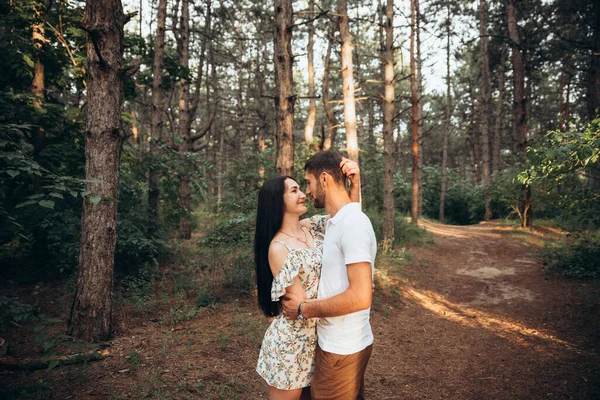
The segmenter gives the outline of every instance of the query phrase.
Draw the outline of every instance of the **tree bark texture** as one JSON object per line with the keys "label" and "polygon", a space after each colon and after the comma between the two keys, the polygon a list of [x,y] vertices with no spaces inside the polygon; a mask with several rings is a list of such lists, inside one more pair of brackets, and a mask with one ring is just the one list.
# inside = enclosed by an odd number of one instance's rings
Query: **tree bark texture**
{"label": "tree bark texture", "polygon": [[[508,0],[507,5],[507,12],[508,30],[512,45],[513,80],[514,82],[514,120],[517,148],[520,153],[522,158],[524,158],[528,144],[528,126],[526,108],[525,85],[525,71],[520,48],[521,46],[518,29],[517,18],[515,8],[515,0]],[[522,194],[519,206],[521,215],[527,216],[521,220],[523,228],[531,226],[532,221],[531,204],[532,206],[531,189],[525,185],[522,186]]]}
{"label": "tree bark texture", "polygon": [[291,41],[292,37],[292,0],[275,0],[275,26],[274,53],[276,96],[276,130],[277,152],[276,170],[279,175],[293,175],[294,154],[293,137],[293,126],[295,96],[293,92],[292,57]]}
{"label": "tree bark texture", "polygon": [[526,116],[525,79],[525,71],[521,51],[521,44],[519,36],[515,6],[515,0],[508,0],[507,5],[507,11],[508,29],[512,47],[513,78],[514,84],[514,122],[517,146],[518,150],[524,154],[527,147],[527,140],[528,128]]}
{"label": "tree bark texture", "polygon": [[122,148],[123,138],[121,123],[121,109],[124,93],[124,81],[127,71],[124,67],[122,59],[125,17],[120,0],[86,0],[85,26],[88,33],[86,45],[88,61],[87,68],[87,113],[85,154],[86,158],[86,180],[96,181],[85,186],[92,193],[84,199],[82,221],[77,285],[68,325],[68,334],[87,341],[107,340],[111,335],[114,254],[116,241],[117,213],[119,190],[119,160]]}
{"label": "tree bark texture", "polygon": [[329,33],[329,37],[324,64],[324,70],[322,86],[322,99],[325,112],[328,122],[328,132],[325,139],[322,143],[322,149],[327,150],[334,146],[337,133],[337,125],[338,125],[329,100],[329,78],[331,67],[331,56],[335,31],[332,23],[332,28]]}
{"label": "tree bark texture", "polygon": [[[32,43],[35,50],[32,85],[31,91],[34,96],[33,101],[33,106],[37,109],[41,110],[46,91],[45,82],[45,58],[44,45],[49,42],[45,34],[45,25],[47,14],[52,5],[53,1],[49,0],[45,0],[36,2],[35,16],[36,20],[32,25]],[[34,126],[31,133],[31,142],[33,146],[34,154],[34,158],[37,158],[46,145],[46,133],[42,126]]]}
{"label": "tree bark texture", "polygon": [[353,65],[351,36],[349,28],[349,20],[347,4],[347,0],[338,0],[337,7],[341,45],[341,62],[343,89],[342,87],[344,110],[344,122],[346,133],[346,147],[348,158],[358,163],[358,146],[356,122],[356,112],[354,90]]}
{"label": "tree bark texture", "polygon": [[418,102],[418,140],[419,144],[418,167],[418,215],[421,216],[423,212],[423,129],[424,122],[423,117],[423,103],[422,99],[423,89],[422,66],[421,45],[421,24],[420,1],[416,0],[415,3],[415,7],[416,51],[417,94]]}
{"label": "tree bark texture", "polygon": [[[304,132],[304,139],[306,143],[313,143],[314,139],[314,130],[317,111],[315,93],[316,95],[315,86],[314,53],[314,21],[310,21],[308,27],[308,45],[307,49],[308,67],[308,96],[310,97],[309,102],[309,110]],[[314,12],[314,0],[309,0],[309,14],[311,18]]]}
{"label": "tree bark texture", "polygon": [[[163,94],[162,75],[164,67],[164,58],[165,38],[167,7],[167,0],[159,0],[157,15],[157,27],[154,39],[154,51],[153,72],[152,95],[151,126],[151,131],[150,152],[152,153],[157,141],[162,138],[162,120],[164,116],[163,103]],[[148,194],[148,215],[150,224],[150,232],[153,233],[158,229],[159,213],[159,200],[160,190],[159,186],[160,176],[159,172],[156,168],[150,167],[148,178],[149,189]]]}
{"label": "tree bark texture", "polygon": [[386,28],[386,36],[384,56],[382,59],[384,64],[384,93],[383,97],[384,107],[384,127],[383,131],[384,149],[384,197],[383,201],[384,215],[384,221],[383,236],[385,242],[394,243],[394,199],[393,195],[394,185],[393,179],[394,167],[394,150],[393,125],[395,113],[395,97],[394,86],[395,82],[394,61],[394,44],[393,21],[393,0],[387,0],[385,30]]}
{"label": "tree bark texture", "polygon": [[508,52],[506,47],[502,46],[501,55],[498,71],[498,97],[496,109],[495,124],[494,135],[492,149],[492,174],[499,172],[502,167],[501,156],[502,121],[503,119],[505,85],[505,67],[507,60],[507,56]]}
{"label": "tree bark texture", "polygon": [[489,152],[490,110],[491,84],[489,61],[489,53],[487,31],[487,5],[486,0],[480,0],[479,7],[479,23],[480,39],[479,44],[481,56],[482,70],[480,90],[481,137],[483,182],[484,190],[485,214],[484,218],[487,222],[492,219],[490,181],[490,161]]}
{"label": "tree bark texture", "polygon": [[451,39],[451,19],[450,2],[447,2],[447,9],[446,32],[447,47],[446,45],[446,99],[445,122],[443,140],[441,175],[440,203],[439,208],[439,220],[444,223],[445,217],[445,202],[447,187],[448,169],[447,171],[448,157],[448,149],[451,126],[452,106],[451,84],[450,75]]}
{"label": "tree bark texture", "polygon": [[417,224],[419,215],[418,210],[418,191],[419,185],[418,181],[419,177],[419,126],[419,100],[417,92],[417,76],[415,48],[415,42],[416,2],[419,0],[411,0],[411,15],[410,60],[410,68],[411,106],[412,115],[411,126],[411,136],[412,142],[411,146],[412,160],[412,179],[411,202],[411,220],[412,224]]}

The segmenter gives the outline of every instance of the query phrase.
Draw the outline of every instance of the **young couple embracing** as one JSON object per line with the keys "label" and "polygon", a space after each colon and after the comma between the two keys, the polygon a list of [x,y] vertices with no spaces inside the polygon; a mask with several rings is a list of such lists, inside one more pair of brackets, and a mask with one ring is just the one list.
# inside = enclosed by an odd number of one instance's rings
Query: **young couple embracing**
{"label": "young couple embracing", "polygon": [[[267,382],[269,400],[290,399],[364,399],[364,375],[372,350],[373,338],[369,318],[372,295],[373,271],[377,245],[371,222],[361,210],[359,201],[360,185],[360,172],[357,163],[342,157],[334,151],[322,151],[309,159],[305,165],[306,195],[291,177],[275,177],[264,183],[259,193],[255,242],[255,259],[259,305],[265,315],[275,318],[265,333],[256,371]],[[316,208],[324,208],[328,214],[299,220],[307,210],[305,203],[308,197]],[[349,193],[346,188],[346,177],[350,182]]]}

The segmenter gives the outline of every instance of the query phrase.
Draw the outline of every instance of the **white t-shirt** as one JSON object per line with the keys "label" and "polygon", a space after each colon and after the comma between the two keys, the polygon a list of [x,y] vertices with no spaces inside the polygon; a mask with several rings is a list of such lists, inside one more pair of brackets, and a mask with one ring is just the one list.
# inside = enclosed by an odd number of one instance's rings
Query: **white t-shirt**
{"label": "white t-shirt", "polygon": [[[361,262],[369,262],[373,271],[377,248],[376,238],[369,218],[361,211],[359,203],[348,203],[339,210],[336,215],[328,220],[323,248],[323,261],[318,293],[318,298],[330,297],[344,292],[349,285],[346,265]],[[364,310],[338,317],[320,318],[317,325],[318,343],[323,350],[334,354],[347,355],[359,352],[374,342],[369,319],[371,308]]]}

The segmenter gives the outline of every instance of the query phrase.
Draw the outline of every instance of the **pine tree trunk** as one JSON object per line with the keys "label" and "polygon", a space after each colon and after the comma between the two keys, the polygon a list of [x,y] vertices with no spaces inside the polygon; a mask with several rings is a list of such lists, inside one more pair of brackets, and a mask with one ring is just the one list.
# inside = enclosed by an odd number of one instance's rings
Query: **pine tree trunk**
{"label": "pine tree trunk", "polygon": [[448,169],[447,171],[448,157],[448,149],[451,125],[452,103],[451,89],[450,72],[451,42],[451,27],[450,6],[450,2],[447,3],[446,38],[447,39],[446,56],[446,107],[444,132],[443,141],[442,164],[441,169],[441,187],[440,194],[439,217],[440,222],[444,222],[445,218],[445,203],[447,187]]}
{"label": "pine tree trunk", "polygon": [[[314,62],[313,63],[314,53],[313,49],[314,45],[314,21],[311,21],[308,26],[308,42],[307,53],[308,63],[308,96],[310,97],[309,102],[309,110],[304,132],[304,139],[306,143],[313,143],[314,139],[314,130],[316,119],[317,110],[316,105],[315,77]],[[314,12],[314,0],[309,0],[309,13],[311,19]]]}
{"label": "pine tree trunk", "polygon": [[[45,35],[45,25],[47,14],[53,2],[50,0],[37,1],[35,5],[36,8],[35,13],[36,20],[32,27],[32,40],[35,55],[34,60],[33,75],[31,91],[34,96],[33,101],[33,106],[41,112],[42,104],[46,93],[45,82],[45,66],[44,45],[49,42]],[[46,132],[41,126],[34,126],[32,130],[32,141],[34,158],[37,159],[39,155],[46,145]]]}
{"label": "pine tree trunk", "polygon": [[122,59],[125,17],[120,0],[87,0],[84,21],[88,33],[87,42],[87,112],[85,153],[86,157],[86,180],[95,182],[86,183],[86,189],[92,193],[84,199],[82,221],[77,285],[68,325],[68,334],[87,341],[107,340],[111,335],[114,255],[116,242],[117,214],[119,191],[119,161],[123,140],[121,129],[121,110],[124,93],[124,81],[127,71],[124,67]]}
{"label": "pine tree trunk", "polygon": [[276,170],[279,175],[293,175],[294,153],[293,133],[294,125],[293,126],[295,96],[293,92],[292,59],[291,41],[292,37],[292,0],[275,0],[275,36],[274,53],[276,96],[276,130],[277,152]]}
{"label": "pine tree trunk", "polygon": [[[182,143],[179,150],[184,153],[192,150],[193,144],[190,135],[191,121],[192,117],[189,109],[190,103],[189,94],[190,88],[189,77],[185,76],[181,78],[179,85],[179,100],[178,104],[179,112],[179,133]],[[189,0],[182,0],[182,4],[178,35],[180,39],[179,54],[179,63],[184,72],[189,70]],[[188,174],[183,174],[180,179],[180,185],[179,192],[183,208],[186,210],[186,214],[190,212],[191,202],[190,182]],[[179,235],[182,239],[191,239],[191,224],[188,215],[183,215],[180,220]]]}
{"label": "pine tree trunk", "polygon": [[[269,127],[269,102],[267,97],[263,97],[265,89],[264,88],[265,73],[263,71],[267,70],[266,62],[268,58],[267,53],[267,44],[264,42],[261,43],[262,49],[257,49],[257,61],[256,78],[258,94],[256,97],[256,113],[259,120],[258,125],[257,152],[263,152],[266,148],[265,139],[270,136]],[[262,52],[262,58],[261,55],[261,50]]]}
{"label": "pine tree trunk", "polygon": [[[514,124],[517,143],[517,148],[520,153],[522,158],[524,158],[528,144],[528,126],[526,114],[526,103],[524,82],[525,76],[525,72],[520,48],[521,46],[518,30],[517,19],[515,8],[515,0],[508,0],[507,5],[507,12],[508,30],[512,45],[513,80],[514,82]],[[523,227],[530,227],[532,222],[531,209],[531,189],[524,185],[522,189],[522,194],[519,206],[521,214],[529,216],[521,221]]]}
{"label": "pine tree trunk", "polygon": [[347,0],[338,0],[338,16],[341,45],[341,61],[343,88],[342,87],[344,110],[344,122],[346,133],[346,147],[348,158],[358,163],[358,146],[356,122],[356,112],[354,90],[352,47],[347,6]]}
{"label": "pine tree trunk", "polygon": [[417,87],[418,109],[418,139],[419,145],[418,168],[418,214],[420,217],[423,213],[423,134],[423,126],[424,122],[423,117],[423,104],[422,97],[423,89],[422,68],[421,45],[420,33],[421,29],[421,23],[420,4],[419,0],[415,0],[415,4],[416,22],[415,20],[416,36],[416,45]]}
{"label": "pine tree trunk", "polygon": [[501,53],[501,57],[498,72],[498,99],[496,108],[497,110],[495,120],[495,128],[493,141],[492,174],[499,172],[502,166],[501,159],[501,148],[502,126],[504,104],[505,82],[505,66],[507,59],[507,48],[503,46]]}
{"label": "pine tree trunk", "polygon": [[417,224],[419,215],[418,211],[419,187],[419,127],[419,100],[417,92],[417,76],[415,48],[416,14],[416,2],[419,0],[411,0],[411,21],[410,54],[410,67],[411,107],[412,111],[411,132],[412,142],[411,146],[412,158],[412,180],[411,203],[411,220],[412,224]]}
{"label": "pine tree trunk", "polygon": [[334,32],[333,25],[329,33],[328,47],[327,47],[324,65],[324,70],[322,86],[322,99],[325,112],[328,122],[328,133],[325,139],[321,144],[322,150],[327,150],[334,146],[337,133],[337,122],[329,101],[329,77],[331,66],[331,56],[334,39]]}
{"label": "pine tree trunk", "polygon": [[[163,96],[162,75],[163,71],[164,57],[167,0],[159,0],[157,18],[157,28],[154,40],[154,54],[153,73],[152,96],[151,131],[150,152],[154,154],[158,142],[162,137],[163,103],[162,105]],[[154,165],[149,168],[148,182],[149,186],[148,195],[148,210],[150,233],[154,233],[158,230],[159,224],[159,202],[160,190],[159,185],[160,177],[160,173]]]}
{"label": "pine tree trunk", "polygon": [[384,148],[384,199],[383,203],[384,213],[384,218],[383,239],[389,244],[394,243],[394,199],[393,195],[394,185],[393,179],[394,167],[394,150],[393,125],[395,113],[395,100],[394,87],[395,83],[394,58],[393,7],[393,0],[387,0],[386,15],[386,36],[384,56],[382,57],[384,74],[384,93],[383,97],[384,107],[384,128],[383,132]]}
{"label": "pine tree trunk", "polygon": [[480,48],[482,67],[482,71],[480,95],[481,99],[480,103],[481,107],[481,136],[483,181],[485,202],[485,214],[484,218],[487,222],[492,219],[490,181],[489,138],[489,131],[491,83],[489,61],[488,41],[487,32],[487,4],[485,0],[480,0],[479,9],[480,41]]}

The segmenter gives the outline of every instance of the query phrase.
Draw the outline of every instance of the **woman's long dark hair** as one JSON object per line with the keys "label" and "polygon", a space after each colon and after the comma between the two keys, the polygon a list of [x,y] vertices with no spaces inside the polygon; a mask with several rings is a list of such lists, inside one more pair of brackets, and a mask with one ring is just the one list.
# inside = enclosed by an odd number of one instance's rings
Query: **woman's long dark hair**
{"label": "woman's long dark hair", "polygon": [[273,279],[273,275],[269,266],[268,255],[270,244],[273,238],[282,225],[284,210],[284,202],[283,198],[285,191],[285,185],[284,181],[290,177],[285,176],[279,176],[270,179],[264,183],[259,192],[258,199],[254,248],[257,287],[259,307],[267,317],[277,316],[280,312],[281,305],[279,301],[271,301],[271,290]]}

